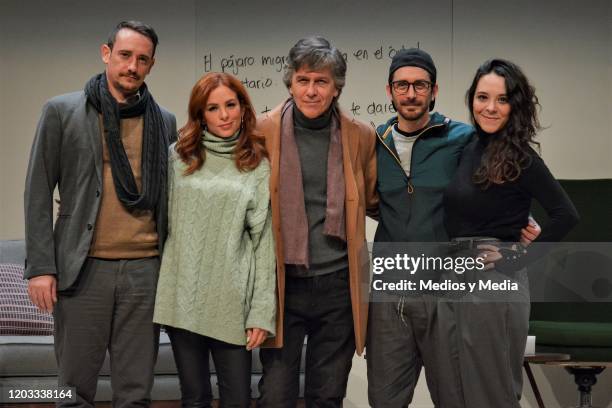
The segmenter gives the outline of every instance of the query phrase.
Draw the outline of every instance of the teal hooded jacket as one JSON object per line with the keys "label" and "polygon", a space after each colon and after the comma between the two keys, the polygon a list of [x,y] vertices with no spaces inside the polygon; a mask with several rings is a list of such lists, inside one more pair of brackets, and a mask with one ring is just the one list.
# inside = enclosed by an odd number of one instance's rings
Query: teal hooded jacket
{"label": "teal hooded jacket", "polygon": [[410,176],[403,170],[394,143],[391,130],[397,121],[397,116],[376,128],[377,138],[377,190],[379,194],[379,222],[375,236],[375,242],[441,242],[448,241],[448,235],[444,227],[443,194],[446,187],[452,180],[463,150],[476,132],[472,126],[452,120],[438,113],[433,113],[427,126],[418,135],[412,150]]}

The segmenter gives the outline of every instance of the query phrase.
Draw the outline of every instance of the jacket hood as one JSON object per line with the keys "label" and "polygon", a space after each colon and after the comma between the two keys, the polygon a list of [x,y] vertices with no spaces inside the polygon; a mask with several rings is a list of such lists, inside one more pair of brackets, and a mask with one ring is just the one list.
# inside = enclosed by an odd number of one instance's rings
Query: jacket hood
{"label": "jacket hood", "polygon": [[[430,115],[430,120],[425,128],[445,123],[447,124],[451,121],[447,117],[437,112],[435,112]],[[389,119],[383,124],[379,125],[376,129],[379,135],[384,134],[390,126],[394,125],[398,120],[398,116],[394,116]]]}

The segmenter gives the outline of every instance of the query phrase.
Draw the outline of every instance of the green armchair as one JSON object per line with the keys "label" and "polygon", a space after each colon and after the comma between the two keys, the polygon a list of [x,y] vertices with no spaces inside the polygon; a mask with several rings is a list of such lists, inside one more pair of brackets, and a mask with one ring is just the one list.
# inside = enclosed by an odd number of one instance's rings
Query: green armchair
{"label": "green armchair", "polygon": [[[530,334],[536,336],[536,352],[570,354],[570,361],[560,363],[574,376],[580,395],[580,408],[591,407],[591,388],[597,381],[597,375],[607,367],[612,367],[612,215],[612,179],[601,180],[559,180],[579,211],[581,220],[564,241],[571,242],[597,242],[598,251],[589,251],[586,244],[583,249],[559,253],[547,260],[549,269],[555,267],[554,274],[572,273],[568,277],[569,281],[588,289],[590,293],[585,297],[585,291],[562,285],[558,281],[552,280],[547,283],[550,289],[563,296],[564,302],[531,302]],[[546,218],[542,209],[534,205],[532,212],[537,221]],[[608,253],[601,251],[601,247],[610,249]]]}

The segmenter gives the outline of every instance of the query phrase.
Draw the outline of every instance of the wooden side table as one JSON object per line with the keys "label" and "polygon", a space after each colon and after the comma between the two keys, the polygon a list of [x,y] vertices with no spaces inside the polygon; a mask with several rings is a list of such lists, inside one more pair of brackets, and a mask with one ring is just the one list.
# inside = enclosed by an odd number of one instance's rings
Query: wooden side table
{"label": "wooden side table", "polygon": [[567,372],[573,376],[579,392],[579,408],[583,407],[588,408],[592,407],[592,388],[597,382],[597,375],[604,371],[608,367],[612,367],[612,361],[603,361],[599,362],[595,361],[572,361],[555,363],[565,368]]}
{"label": "wooden side table", "polygon": [[540,392],[530,367],[529,363],[548,364],[569,361],[571,357],[569,354],[555,353],[536,353],[534,354],[528,354],[524,356],[524,361],[523,366],[525,370],[536,399],[539,408],[545,408]]}

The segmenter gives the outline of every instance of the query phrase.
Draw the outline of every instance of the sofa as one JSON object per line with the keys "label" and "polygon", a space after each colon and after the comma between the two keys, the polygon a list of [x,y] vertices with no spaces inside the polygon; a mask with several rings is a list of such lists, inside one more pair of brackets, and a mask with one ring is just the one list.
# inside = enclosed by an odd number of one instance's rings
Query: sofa
{"label": "sofa", "polygon": [[[54,353],[52,332],[53,328],[53,319],[51,315],[40,312],[29,300],[27,293],[27,282],[22,279],[25,254],[24,240],[0,240],[0,390],[19,389],[46,389],[57,384],[57,367]],[[152,400],[180,400],[180,391],[177,373],[168,336],[162,331],[152,394]],[[99,377],[96,401],[112,401],[112,394],[110,384],[108,354]],[[259,395],[257,385],[262,372],[257,349],[253,354],[251,390],[254,399]],[[218,391],[214,365],[211,358],[210,366],[213,373],[211,377],[214,397],[218,399]],[[14,402],[7,400],[6,392],[0,394],[0,404]],[[301,372],[301,386],[300,395],[303,395],[304,376]],[[39,402],[32,399],[18,402]]]}

